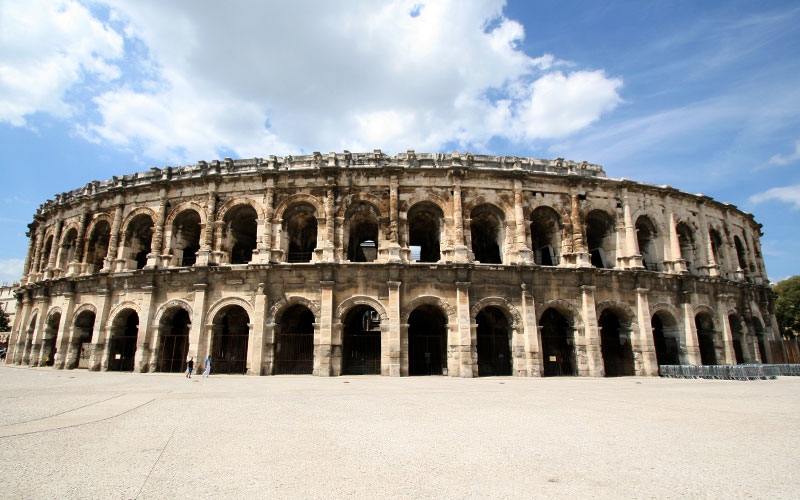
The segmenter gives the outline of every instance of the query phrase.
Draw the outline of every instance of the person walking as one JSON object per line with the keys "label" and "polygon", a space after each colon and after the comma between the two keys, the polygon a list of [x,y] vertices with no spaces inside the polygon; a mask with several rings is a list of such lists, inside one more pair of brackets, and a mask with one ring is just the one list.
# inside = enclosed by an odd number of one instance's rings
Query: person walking
{"label": "person walking", "polygon": [[205,368],[203,374],[203,376],[207,378],[209,376],[211,367],[211,360],[210,356],[208,356],[205,361]]}
{"label": "person walking", "polygon": [[187,365],[188,367],[187,374],[187,378],[191,378],[191,377],[193,370],[194,365],[193,358],[193,357],[188,361]]}

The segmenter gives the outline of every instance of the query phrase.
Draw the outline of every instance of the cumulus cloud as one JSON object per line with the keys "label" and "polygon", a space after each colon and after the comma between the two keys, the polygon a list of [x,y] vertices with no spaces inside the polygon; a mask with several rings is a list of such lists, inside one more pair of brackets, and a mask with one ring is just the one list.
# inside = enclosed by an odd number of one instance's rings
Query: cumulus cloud
{"label": "cumulus cloud", "polygon": [[87,8],[75,1],[67,0],[0,1],[0,122],[4,121],[16,126],[26,126],[26,116],[38,111],[65,118],[74,112],[65,99],[65,94],[74,86],[90,77],[106,83],[121,76],[119,68],[113,61],[123,56],[123,38],[95,18]]}
{"label": "cumulus cloud", "polygon": [[770,164],[779,165],[786,165],[791,163],[800,159],[800,141],[795,142],[795,150],[792,154],[786,155],[777,154],[771,157],[769,161]]}
{"label": "cumulus cloud", "polygon": [[754,204],[758,204],[770,200],[777,200],[783,202],[788,203],[793,205],[792,210],[800,210],[800,184],[796,185],[774,188],[773,188],[761,193],[751,196],[748,201]]}
{"label": "cumulus cloud", "polygon": [[[477,1],[443,0],[435,2],[359,0],[237,3],[225,4],[216,1],[166,2],[151,0],[109,0],[115,35],[124,38],[126,50],[120,85],[107,86],[90,95],[94,113],[77,122],[77,129],[89,140],[108,142],[165,162],[216,158],[221,151],[231,151],[242,157],[302,152],[382,149],[392,152],[408,149],[439,150],[449,144],[479,152],[493,137],[519,142],[566,137],[590,124],[620,104],[621,79],[607,76],[602,70],[575,67],[551,54],[528,55],[519,48],[526,35],[523,25],[503,15],[503,0]],[[94,66],[82,62],[76,67],[97,68],[97,74],[113,78],[117,51],[92,51]],[[17,121],[31,111],[53,109],[36,104],[17,112]],[[147,76],[131,82],[128,73]]]}

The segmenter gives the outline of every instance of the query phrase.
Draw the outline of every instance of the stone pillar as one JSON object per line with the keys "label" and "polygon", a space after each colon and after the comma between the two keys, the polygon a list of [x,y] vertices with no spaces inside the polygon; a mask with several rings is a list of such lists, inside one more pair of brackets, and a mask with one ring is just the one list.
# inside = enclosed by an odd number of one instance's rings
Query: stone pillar
{"label": "stone pillar", "polygon": [[255,305],[250,337],[248,343],[248,350],[247,375],[261,375],[265,374],[264,359],[264,349],[265,345],[264,341],[265,325],[266,325],[265,316],[268,297],[265,293],[266,283],[259,283],[254,299]]}
{"label": "stone pillar", "polygon": [[71,335],[73,329],[69,326],[72,324],[75,296],[74,292],[69,291],[64,293],[64,301],[58,331],[57,343],[55,345],[54,361],[53,366],[57,369],[64,369],[66,361],[68,357],[69,350],[69,346],[72,340]]}
{"label": "stone pillar", "polygon": [[470,257],[470,249],[465,245],[464,228],[464,219],[462,201],[462,189],[460,177],[455,177],[453,189],[453,213],[454,235],[454,262],[468,262]]}
{"label": "stone pillar", "polygon": [[717,294],[717,305],[716,309],[721,327],[722,349],[724,357],[724,364],[731,365],[736,365],[736,360],[735,353],[733,347],[733,341],[731,329],[728,319],[728,301],[733,297],[728,294]]}
{"label": "stone pillar", "polygon": [[41,255],[44,245],[44,227],[39,226],[36,231],[35,241],[36,241],[33,261],[31,265],[31,271],[29,275],[29,282],[33,282],[38,281],[38,277],[40,272],[40,263]]}
{"label": "stone pillar", "polygon": [[143,300],[139,317],[139,326],[137,334],[137,349],[135,354],[134,369],[134,373],[146,373],[149,368],[151,358],[155,363],[157,357],[158,339],[158,328],[151,325],[152,308],[153,304],[155,287],[150,285],[142,287]]}
{"label": "stone pillar", "polygon": [[[159,267],[161,255],[166,253],[164,246],[164,228],[166,216],[166,209],[167,203],[166,194],[166,190],[162,188],[160,195],[161,199],[159,205],[154,230],[151,247],[151,251],[147,256],[147,260],[146,269],[151,269]],[[166,246],[170,246],[168,242]]]}
{"label": "stone pillar", "polygon": [[120,231],[122,220],[124,205],[119,202],[116,206],[110,234],[108,251],[103,267],[100,272],[106,273],[110,272],[114,269],[114,265],[117,255],[120,237]]}
{"label": "stone pillar", "polygon": [[473,352],[477,347],[473,341],[473,336],[469,305],[469,292],[470,282],[455,282],[457,298],[456,303],[456,330],[454,338],[448,340],[453,357],[448,356],[448,375],[469,378],[477,376],[477,365],[472,361],[478,355],[473,356]]}
{"label": "stone pillar", "polygon": [[[25,344],[28,337],[28,325],[30,320],[29,316],[31,309],[31,300],[29,295],[26,291],[22,297],[22,307],[18,308],[18,312],[15,316],[15,331],[17,336],[15,340],[13,352],[9,349],[7,356],[7,363],[12,363],[16,365],[21,364],[25,349]],[[12,343],[10,338],[9,344],[9,348],[12,348]]]}
{"label": "stone pillar", "polygon": [[321,281],[321,299],[320,318],[318,318],[315,328],[314,349],[314,360],[313,375],[322,376],[331,376],[332,332],[333,308],[333,291],[334,281]]}
{"label": "stone pillar", "polygon": [[53,238],[53,242],[44,275],[44,279],[48,279],[54,277],[55,266],[61,250],[60,238],[63,221],[59,218],[56,222]]}
{"label": "stone pillar", "polygon": [[85,241],[85,235],[88,218],[88,210],[84,209],[80,216],[78,232],[75,244],[76,246],[72,261],[68,263],[67,273],[66,276],[73,276],[81,273],[81,264],[83,260],[83,253]]}
{"label": "stone pillar", "polygon": [[109,290],[105,289],[99,289],[96,294],[101,303],[98,306],[93,329],[91,351],[89,362],[89,370],[94,371],[107,370],[107,361],[106,350],[107,341],[106,337],[107,333],[107,323],[111,298],[111,294]]}
{"label": "stone pillar", "polygon": [[635,371],[636,375],[654,376],[658,376],[658,363],[654,344],[652,324],[650,316],[649,306],[648,289],[642,288],[637,288],[637,318],[639,330],[638,338],[632,339],[634,353]]}
{"label": "stone pillar", "polygon": [[401,262],[401,247],[399,243],[398,199],[398,190],[399,184],[397,175],[390,176],[389,193],[389,227],[386,262]]}
{"label": "stone pillar", "polygon": [[325,215],[325,225],[323,233],[323,237],[321,242],[322,248],[316,250],[317,261],[326,262],[332,262],[335,260],[334,243],[334,229],[335,231],[334,214],[335,186],[333,182],[329,181],[327,188],[327,192],[324,205]]}
{"label": "stone pillar", "polygon": [[677,222],[674,214],[668,206],[668,217],[669,239],[670,258],[671,270],[673,274],[680,274],[686,272],[686,266],[685,262],[682,258],[679,238],[677,232]]}
{"label": "stone pillar", "polygon": [[391,376],[401,376],[401,357],[402,349],[400,325],[400,296],[402,283],[399,281],[388,281],[387,283],[389,292],[388,297],[388,324],[381,324],[381,374]]}
{"label": "stone pillar", "polygon": [[26,284],[27,282],[28,276],[31,272],[31,263],[35,249],[36,235],[34,231],[29,231],[28,235],[29,237],[29,242],[23,266],[23,273],[20,280],[20,284]]}
{"label": "stone pillar", "polygon": [[[523,324],[521,325],[524,342],[526,366],[525,375],[533,377],[541,377],[543,370],[543,361],[540,347],[538,326],[536,319],[535,300],[527,285],[523,283],[521,286],[522,318]],[[523,374],[518,372],[518,376]]]}
{"label": "stone pillar", "polygon": [[684,328],[684,334],[683,345],[681,349],[681,357],[685,358],[685,364],[694,365],[702,365],[697,334],[691,299],[691,294],[688,292],[684,292],[682,298],[683,302]]}
{"label": "stone pillar", "polygon": [[209,185],[206,207],[206,221],[202,229],[202,235],[200,245],[200,250],[198,251],[195,265],[202,266],[206,266],[213,261],[211,257],[214,243],[214,233],[216,214],[216,184]]}
{"label": "stone pillar", "polygon": [[605,375],[601,347],[601,340],[598,326],[594,294],[595,286],[585,285],[581,285],[582,309],[582,313],[584,318],[585,332],[584,340],[587,360],[587,373],[581,375],[601,377]]}
{"label": "stone pillar", "polygon": [[204,283],[193,283],[194,294],[194,298],[192,306],[192,321],[189,334],[189,345],[188,356],[193,357],[198,367],[202,356],[207,355],[207,352],[201,352],[200,348],[206,344],[206,340],[204,335],[206,332],[205,324],[206,320],[205,300],[207,287],[208,285]]}
{"label": "stone pillar", "polygon": [[533,262],[533,251],[527,246],[526,228],[522,197],[522,182],[518,179],[514,181],[514,205],[515,227],[515,233],[517,256],[518,263],[528,264]]}
{"label": "stone pillar", "polygon": [[643,269],[644,265],[641,251],[638,247],[638,243],[636,235],[636,229],[632,219],[630,204],[627,194],[623,196],[624,223],[625,231],[625,244],[626,250],[625,254],[627,258],[626,268]]}
{"label": "stone pillar", "polygon": [[571,196],[571,214],[573,249],[575,255],[574,264],[577,267],[591,267],[591,260],[584,236],[585,232],[584,223],[580,208],[580,199],[578,193]]}
{"label": "stone pillar", "polygon": [[33,333],[30,349],[26,349],[26,355],[23,362],[33,367],[39,366],[39,359],[41,352],[41,345],[47,318],[49,298],[40,296],[35,299],[39,312]]}
{"label": "stone pillar", "polygon": [[268,187],[264,198],[265,212],[264,220],[260,222],[256,221],[259,225],[258,229],[257,248],[253,258],[254,263],[267,263],[270,261],[273,225],[272,221],[274,192],[274,188]]}

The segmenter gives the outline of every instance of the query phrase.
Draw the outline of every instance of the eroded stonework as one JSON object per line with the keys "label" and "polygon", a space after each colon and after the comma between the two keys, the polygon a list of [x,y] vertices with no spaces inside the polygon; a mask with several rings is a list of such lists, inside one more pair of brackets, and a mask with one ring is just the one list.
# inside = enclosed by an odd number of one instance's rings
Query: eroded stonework
{"label": "eroded stonework", "polygon": [[107,370],[182,372],[189,357],[199,363],[210,355],[214,373],[281,374],[288,373],[479,376],[656,375],[660,364],[725,364],[781,361],[781,351],[759,241],[761,226],[734,206],[670,188],[607,178],[601,166],[567,161],[456,154],[400,154],[390,157],[377,150],[366,154],[337,153],[233,160],[159,169],[93,183],[44,203],[34,217],[7,363]]}

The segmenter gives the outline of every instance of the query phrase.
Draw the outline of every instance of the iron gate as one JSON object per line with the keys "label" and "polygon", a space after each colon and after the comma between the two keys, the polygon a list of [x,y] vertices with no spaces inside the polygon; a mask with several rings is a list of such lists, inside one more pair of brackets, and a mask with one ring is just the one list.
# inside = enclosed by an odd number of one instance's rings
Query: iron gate
{"label": "iron gate", "polygon": [[444,366],[443,357],[445,352],[443,335],[418,334],[413,336],[410,340],[409,344],[409,371],[410,375],[442,375]]}
{"label": "iron gate", "polygon": [[344,368],[343,373],[349,375],[379,375],[381,368],[380,351],[381,345],[381,338],[379,330],[378,332],[366,332],[362,333],[345,335],[343,348],[344,354]]}
{"label": "iron gate", "polygon": [[275,362],[275,375],[288,374],[313,374],[313,365],[314,347],[313,345],[314,333],[281,333],[276,347]]}
{"label": "iron gate", "polygon": [[188,335],[163,335],[158,355],[158,371],[172,373],[180,373],[186,370],[186,359],[188,348]]}
{"label": "iron gate", "polygon": [[246,374],[247,349],[249,334],[225,334],[218,336],[215,340],[215,345],[213,350],[211,368],[212,373],[221,374]]}
{"label": "iron gate", "polygon": [[511,364],[509,338],[506,332],[493,332],[486,335],[478,335],[477,340],[478,366],[478,372],[479,376],[506,376],[511,375]]}
{"label": "iron gate", "polygon": [[116,336],[111,338],[108,345],[110,352],[108,359],[108,371],[133,371],[134,369],[136,346],[137,336]]}

